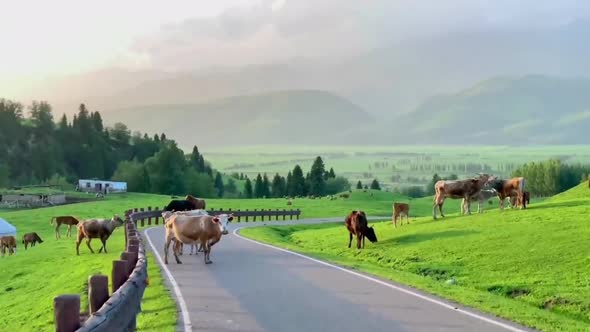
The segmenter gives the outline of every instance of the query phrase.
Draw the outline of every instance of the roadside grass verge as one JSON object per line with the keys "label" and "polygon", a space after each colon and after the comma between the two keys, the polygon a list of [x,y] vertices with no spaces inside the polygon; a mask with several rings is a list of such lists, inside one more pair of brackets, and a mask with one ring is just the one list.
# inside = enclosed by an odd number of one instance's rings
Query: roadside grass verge
{"label": "roadside grass verge", "polygon": [[544,202],[534,203],[526,211],[508,209],[500,213],[496,206],[483,214],[463,217],[451,216],[434,222],[431,216],[410,220],[411,224],[394,229],[390,221],[373,223],[380,242],[374,243],[367,242],[365,250],[347,249],[348,234],[342,222],[334,224],[260,227],[241,230],[241,234],[248,237],[409,285],[436,295],[545,331],[590,331],[590,278],[588,274],[590,259],[588,216],[590,212],[590,193],[585,183],[565,193]]}

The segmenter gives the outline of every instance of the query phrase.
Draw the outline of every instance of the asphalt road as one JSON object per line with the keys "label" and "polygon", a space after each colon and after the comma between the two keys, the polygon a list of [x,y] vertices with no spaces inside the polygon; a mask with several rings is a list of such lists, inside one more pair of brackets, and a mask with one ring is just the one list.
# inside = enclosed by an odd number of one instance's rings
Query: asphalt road
{"label": "asphalt road", "polygon": [[[164,270],[180,308],[179,315],[180,319],[178,331],[267,331],[271,332],[332,331],[429,331],[475,331],[480,332],[503,331],[533,331],[457,305],[401,285],[328,264],[240,237],[235,231],[239,228],[275,224],[272,222],[231,224],[230,233],[214,246],[211,255],[212,264],[204,265],[203,254],[190,256],[187,245],[181,258],[182,264],[176,264],[172,254],[169,258],[169,265]],[[158,262],[163,265],[164,228],[160,226],[146,230],[148,247],[155,246]],[[343,221],[343,218],[329,218],[296,222],[307,223]],[[347,246],[347,237],[343,231],[342,245]],[[280,224],[290,224],[281,220]],[[367,241],[366,246],[372,245]]]}

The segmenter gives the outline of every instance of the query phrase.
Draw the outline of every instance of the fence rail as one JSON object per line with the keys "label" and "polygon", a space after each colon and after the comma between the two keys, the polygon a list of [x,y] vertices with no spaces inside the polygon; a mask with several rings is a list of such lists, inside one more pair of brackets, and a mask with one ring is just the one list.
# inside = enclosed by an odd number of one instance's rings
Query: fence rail
{"label": "fence rail", "polygon": [[[277,221],[281,216],[284,221],[288,216],[291,221],[294,217],[299,220],[301,213],[300,209],[293,210],[281,209],[255,209],[251,210],[247,209],[243,210],[221,209],[207,209],[207,213],[211,215],[218,214],[232,214],[236,217],[238,222],[241,222],[243,217],[247,223],[251,217],[253,221],[257,221],[258,216],[262,222],[267,216],[269,221],[274,217]],[[159,225],[162,217],[161,215],[163,211],[158,208],[146,207],[148,208],[135,208],[126,212],[133,217],[131,219],[136,226],[155,225]]]}
{"label": "fence rail", "polygon": [[110,298],[108,287],[108,275],[90,275],[88,282],[88,297],[89,307],[87,312],[80,312],[80,295],[76,294],[61,295],[54,298],[54,306],[55,328],[56,332],[100,332],[135,331],[137,314],[141,311],[141,300],[147,284],[147,262],[144,249],[140,242],[141,238],[133,221],[135,216],[127,211],[126,216],[126,221],[124,225],[125,235],[125,245],[126,251],[121,254],[121,259],[113,261],[111,277],[112,288]]}

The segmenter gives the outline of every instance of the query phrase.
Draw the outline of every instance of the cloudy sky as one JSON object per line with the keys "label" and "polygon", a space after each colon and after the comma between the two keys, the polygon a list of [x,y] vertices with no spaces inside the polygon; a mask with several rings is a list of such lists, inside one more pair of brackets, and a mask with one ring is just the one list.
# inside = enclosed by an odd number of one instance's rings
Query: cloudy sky
{"label": "cloudy sky", "polygon": [[240,66],[250,64],[272,63],[304,58],[316,61],[331,61],[352,56],[397,43],[441,38],[450,34],[495,30],[521,30],[540,31],[561,26],[590,16],[590,1],[555,0],[445,0],[374,0],[368,1],[348,0],[178,0],[167,2],[148,0],[104,1],[86,1],[64,0],[42,1],[23,0],[17,1],[1,0],[3,14],[0,23],[0,36],[3,46],[0,56],[0,89],[9,95],[31,80],[49,75],[78,73],[109,67],[178,71],[202,69],[212,66]]}

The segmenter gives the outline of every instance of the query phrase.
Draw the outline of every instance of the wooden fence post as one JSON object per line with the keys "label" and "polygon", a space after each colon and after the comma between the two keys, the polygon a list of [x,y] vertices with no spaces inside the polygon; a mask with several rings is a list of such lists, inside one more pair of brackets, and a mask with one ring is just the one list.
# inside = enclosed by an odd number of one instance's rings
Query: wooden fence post
{"label": "wooden fence post", "polygon": [[[152,216],[148,217],[148,226],[151,226],[152,222],[152,217],[150,217]],[[147,212],[151,212],[152,211],[152,207],[150,206],[149,205],[147,209],[149,211]]]}
{"label": "wooden fence post", "polygon": [[241,210],[238,209],[237,212],[237,222],[239,223],[241,220]]}
{"label": "wooden fence post", "polygon": [[55,297],[53,301],[54,310],[55,332],[75,332],[80,326],[80,295],[62,295]]}
{"label": "wooden fence post", "polygon": [[128,277],[127,272],[127,261],[121,260],[114,260],[112,270],[112,293],[114,293],[124,284]]}
{"label": "wooden fence post", "polygon": [[258,209],[254,209],[254,212],[253,221],[256,222],[256,210]]}
{"label": "wooden fence post", "polygon": [[[145,218],[142,217],[141,220],[141,227],[144,227],[144,224]],[[144,208],[140,208],[140,212],[144,212]]]}
{"label": "wooden fence post", "polygon": [[[159,223],[160,214],[159,216],[158,214],[155,218],[155,225],[158,225]],[[155,207],[154,210],[159,211],[161,210],[157,207]]]}
{"label": "wooden fence post", "polygon": [[139,246],[137,245],[131,245],[131,243],[128,247],[127,251],[130,252],[138,254],[139,250]]}
{"label": "wooden fence post", "polygon": [[89,313],[93,314],[99,310],[102,306],[109,298],[108,287],[108,277],[105,275],[93,275],[89,277],[88,284],[88,291]]}
{"label": "wooden fence post", "polygon": [[283,221],[284,221],[286,217],[286,209],[283,209],[283,217],[282,215],[283,219],[282,217]]}
{"label": "wooden fence post", "polygon": [[121,254],[121,260],[123,260],[127,262],[127,269],[126,274],[127,272],[127,277],[130,275],[135,267],[135,264],[137,260],[137,258],[135,258],[137,254],[130,252],[124,252],[122,253]]}
{"label": "wooden fence post", "polygon": [[[137,222],[138,222],[137,218],[134,218],[134,224],[137,228]],[[133,211],[135,213],[139,212],[138,211],[138,208],[134,208]]]}
{"label": "wooden fence post", "polygon": [[299,220],[300,214],[300,209],[297,209],[297,220]]}
{"label": "wooden fence post", "polygon": [[246,222],[250,221],[249,220],[248,209],[245,210],[246,214]]}
{"label": "wooden fence post", "polygon": [[275,220],[278,221],[279,217],[279,209],[276,209],[275,214]]}

